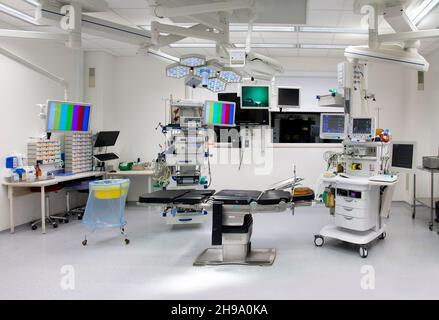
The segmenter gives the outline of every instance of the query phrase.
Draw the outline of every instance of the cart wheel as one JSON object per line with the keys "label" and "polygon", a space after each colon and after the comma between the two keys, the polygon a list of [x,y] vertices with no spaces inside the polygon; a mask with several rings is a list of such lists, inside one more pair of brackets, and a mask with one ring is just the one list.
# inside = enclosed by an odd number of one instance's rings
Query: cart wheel
{"label": "cart wheel", "polygon": [[65,219],[64,221],[65,223],[69,223],[69,219]]}
{"label": "cart wheel", "polygon": [[368,251],[366,247],[364,246],[360,246],[359,251],[359,253],[362,258],[366,258],[368,255]]}
{"label": "cart wheel", "polygon": [[386,238],[386,232],[383,232],[383,233],[379,235],[378,239],[383,240]]}
{"label": "cart wheel", "polygon": [[53,228],[57,228],[58,226],[58,224],[56,223],[54,223],[52,224]]}
{"label": "cart wheel", "polygon": [[38,229],[37,228],[37,225],[31,225],[31,229],[34,230]]}
{"label": "cart wheel", "polygon": [[315,235],[314,242],[315,246],[320,247],[322,247],[324,243],[324,238],[320,235]]}
{"label": "cart wheel", "polygon": [[78,215],[78,220],[82,220],[83,218],[83,216],[82,215]]}
{"label": "cart wheel", "polygon": [[83,240],[82,243],[83,246],[86,246],[87,244],[87,240]]}
{"label": "cart wheel", "polygon": [[129,239],[125,239],[125,243],[127,246],[130,242],[130,240]]}
{"label": "cart wheel", "polygon": [[429,230],[432,231],[433,229],[433,224],[430,223],[429,226]]}

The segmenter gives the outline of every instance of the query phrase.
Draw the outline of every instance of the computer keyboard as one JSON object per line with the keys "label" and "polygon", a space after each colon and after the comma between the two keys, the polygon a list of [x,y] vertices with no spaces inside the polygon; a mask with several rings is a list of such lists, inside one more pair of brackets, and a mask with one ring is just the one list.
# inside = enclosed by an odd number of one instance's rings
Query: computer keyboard
{"label": "computer keyboard", "polygon": [[395,182],[397,179],[397,175],[395,174],[389,174],[387,175],[376,175],[369,178],[370,181],[387,182]]}

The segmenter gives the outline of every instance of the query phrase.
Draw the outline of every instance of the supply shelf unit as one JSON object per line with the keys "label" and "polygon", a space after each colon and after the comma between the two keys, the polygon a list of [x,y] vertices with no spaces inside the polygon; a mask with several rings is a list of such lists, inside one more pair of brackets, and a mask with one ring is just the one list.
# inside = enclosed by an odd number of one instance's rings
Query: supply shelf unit
{"label": "supply shelf unit", "polygon": [[93,171],[93,138],[92,133],[88,132],[71,132],[65,134],[64,139],[65,161],[65,172],[71,173],[75,174],[84,172]]}

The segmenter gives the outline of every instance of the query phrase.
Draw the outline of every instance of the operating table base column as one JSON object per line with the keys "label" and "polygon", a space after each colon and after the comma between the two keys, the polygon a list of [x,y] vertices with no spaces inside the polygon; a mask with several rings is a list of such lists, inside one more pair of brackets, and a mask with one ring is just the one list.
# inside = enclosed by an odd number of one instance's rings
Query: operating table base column
{"label": "operating table base column", "polygon": [[251,214],[240,212],[227,212],[221,204],[213,207],[213,226],[212,245],[221,245],[221,247],[207,249],[194,261],[194,266],[238,264],[239,265],[272,265],[276,257],[276,253],[275,249],[252,249],[250,240],[252,232],[253,220]]}

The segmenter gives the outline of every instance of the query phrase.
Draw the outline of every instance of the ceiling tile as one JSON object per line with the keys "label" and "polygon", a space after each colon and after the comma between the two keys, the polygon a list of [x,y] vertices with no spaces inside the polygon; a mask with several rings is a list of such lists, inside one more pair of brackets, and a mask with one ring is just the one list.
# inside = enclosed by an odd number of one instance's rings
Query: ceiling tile
{"label": "ceiling tile", "polygon": [[309,10],[308,12],[308,16],[307,25],[316,26],[337,26],[340,15],[340,11],[318,10]]}
{"label": "ceiling tile", "polygon": [[130,22],[131,24],[136,25],[147,25],[151,23],[152,18],[149,9],[113,9],[113,11],[124,19]]}
{"label": "ceiling tile", "polygon": [[340,27],[360,28],[362,27],[362,26],[361,22],[363,17],[364,16],[355,14],[351,11],[345,11],[347,12],[342,12],[340,18],[338,25]]}
{"label": "ceiling tile", "polygon": [[135,9],[147,9],[149,6],[147,0],[106,0],[106,1],[111,8],[116,9],[122,8],[123,9],[128,9],[126,8]]}
{"label": "ceiling tile", "polygon": [[290,57],[298,56],[298,49],[286,49],[270,48],[269,50],[268,48],[269,56],[278,57]]}
{"label": "ceiling tile", "polygon": [[329,50],[327,49],[299,49],[298,52],[299,56],[325,56],[327,55]]}
{"label": "ceiling tile", "polygon": [[308,10],[342,10],[344,7],[344,0],[324,0],[326,1],[318,0],[308,0]]}
{"label": "ceiling tile", "polygon": [[328,57],[344,57],[344,50],[334,49],[330,49],[328,52]]}

